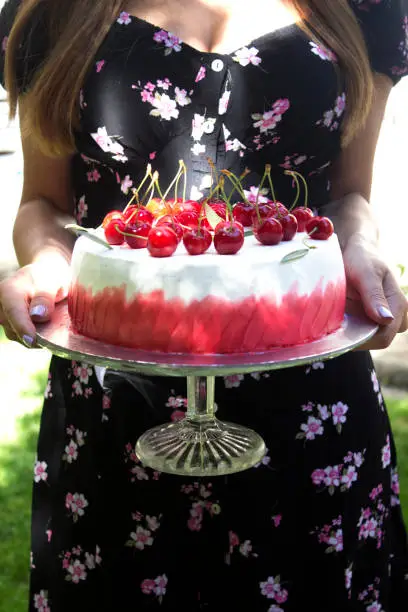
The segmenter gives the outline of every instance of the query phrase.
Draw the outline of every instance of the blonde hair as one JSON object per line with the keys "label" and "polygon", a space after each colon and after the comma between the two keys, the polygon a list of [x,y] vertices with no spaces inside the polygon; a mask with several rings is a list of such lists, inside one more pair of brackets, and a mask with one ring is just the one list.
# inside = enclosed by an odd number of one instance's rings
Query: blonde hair
{"label": "blonde hair", "polygon": [[[23,0],[9,36],[6,53],[5,72],[6,86],[9,94],[10,116],[15,117],[19,94],[19,85],[17,75],[17,62],[21,44],[39,9],[43,8],[47,19],[50,50],[46,58],[35,74],[26,93],[27,99],[27,113],[23,130],[27,130],[37,138],[40,148],[49,155],[57,156],[71,153],[74,149],[73,129],[78,126],[78,101],[81,88],[98,50],[114,21],[124,7],[126,0]],[[344,76],[347,99],[347,111],[343,132],[343,143],[349,142],[358,129],[364,122],[369,110],[373,88],[373,80],[364,39],[356,18],[347,0],[285,0],[299,15],[301,28],[316,41],[330,48],[337,56],[339,68]]]}

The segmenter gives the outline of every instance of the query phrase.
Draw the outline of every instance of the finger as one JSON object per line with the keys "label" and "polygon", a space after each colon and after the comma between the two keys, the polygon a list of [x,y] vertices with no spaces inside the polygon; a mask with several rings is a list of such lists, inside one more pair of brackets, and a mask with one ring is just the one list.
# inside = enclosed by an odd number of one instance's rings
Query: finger
{"label": "finger", "polygon": [[389,325],[393,322],[395,318],[383,289],[384,275],[372,268],[368,268],[365,274],[361,274],[352,280],[355,288],[358,292],[366,315],[371,319],[381,325]]}
{"label": "finger", "polygon": [[11,278],[4,281],[0,284],[0,293],[1,313],[3,324],[12,330],[21,341],[28,346],[33,346],[35,342],[35,336],[36,332],[35,327],[28,313],[28,302],[31,297],[33,290],[32,282],[29,276],[23,272]]}
{"label": "finger", "polygon": [[45,267],[33,266],[29,267],[29,270],[34,288],[29,307],[29,314],[34,322],[43,322],[50,319],[54,311],[56,302],[65,297],[65,292],[61,287],[60,280],[57,280],[54,274],[47,274]]}

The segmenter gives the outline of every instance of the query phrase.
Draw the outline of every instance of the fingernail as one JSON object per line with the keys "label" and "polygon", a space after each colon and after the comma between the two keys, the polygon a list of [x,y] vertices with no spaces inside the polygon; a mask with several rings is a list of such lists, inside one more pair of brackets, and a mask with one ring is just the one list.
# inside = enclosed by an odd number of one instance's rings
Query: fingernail
{"label": "fingernail", "polygon": [[41,304],[38,304],[30,309],[30,316],[37,316],[42,317],[46,315],[47,311],[47,307]]}
{"label": "fingernail", "polygon": [[382,318],[389,319],[394,319],[394,317],[390,310],[387,308],[383,306],[379,306],[377,310],[379,314]]}
{"label": "fingernail", "polygon": [[23,335],[22,340],[24,344],[27,348],[31,348],[32,347],[34,343],[34,339],[31,336],[27,335]]}

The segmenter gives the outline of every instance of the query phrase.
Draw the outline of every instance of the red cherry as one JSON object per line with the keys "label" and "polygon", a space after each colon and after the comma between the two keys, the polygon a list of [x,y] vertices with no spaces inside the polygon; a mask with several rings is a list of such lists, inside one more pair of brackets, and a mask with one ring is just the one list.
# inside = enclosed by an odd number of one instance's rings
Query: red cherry
{"label": "red cherry", "polygon": [[306,224],[306,231],[311,238],[318,240],[327,240],[332,235],[334,231],[334,227],[332,222],[329,218],[317,216],[312,219]]}
{"label": "red cherry", "polygon": [[298,222],[298,232],[304,232],[308,221],[314,217],[312,210],[306,207],[296,207],[291,212],[296,218]]}
{"label": "red cherry", "polygon": [[199,221],[199,217],[197,213],[190,211],[183,211],[175,215],[175,221],[180,224],[184,228],[193,228],[198,226]]}
{"label": "red cherry", "polygon": [[244,232],[241,224],[234,222],[224,221],[226,222],[220,222],[215,229],[214,240],[214,245],[217,252],[222,255],[233,254],[237,253],[243,245],[244,241]]}
{"label": "red cherry", "polygon": [[141,221],[134,221],[133,219],[125,225],[125,234],[124,239],[130,248],[134,249],[138,249],[147,247],[147,239],[152,226],[148,223]]}
{"label": "red cherry", "polygon": [[297,232],[298,224],[296,217],[292,214],[289,213],[281,217],[274,217],[281,223],[283,230],[283,241],[290,241],[294,236]]}
{"label": "red cherry", "polygon": [[184,231],[183,242],[186,249],[190,255],[198,255],[202,254],[206,252],[210,246],[212,242],[212,236],[210,232],[205,228],[201,224],[201,228],[194,228]]}
{"label": "red cherry", "polygon": [[261,223],[254,227],[254,234],[257,239],[261,243],[265,245],[274,245],[278,244],[282,241],[283,237],[283,229],[281,223],[276,218],[272,217],[268,217],[261,222]]}
{"label": "red cherry", "polygon": [[259,217],[262,219],[268,218],[268,217],[273,215],[275,211],[274,210],[269,203],[261,203],[256,207],[254,206],[252,213],[252,225],[255,226],[259,224]]}
{"label": "red cherry", "polygon": [[269,200],[268,204],[272,209],[272,214],[278,218],[278,220],[280,216],[284,216],[288,214],[289,213],[288,209],[281,203],[282,202]]}
{"label": "red cherry", "polygon": [[174,253],[177,247],[178,243],[177,235],[173,229],[166,225],[154,227],[150,230],[147,243],[147,247],[151,256],[156,257],[169,257]]}
{"label": "red cherry", "polygon": [[172,228],[176,234],[179,242],[182,240],[183,236],[183,228],[175,221],[171,215],[163,215],[165,216],[159,218],[156,223],[156,226],[168,226]]}
{"label": "red cherry", "polygon": [[107,223],[104,228],[104,232],[107,242],[111,245],[119,245],[123,244],[124,240],[124,235],[120,232],[124,232],[126,227],[125,223],[122,218],[112,217]]}
{"label": "red cherry", "polygon": [[136,206],[131,205],[126,211],[123,215],[124,220],[127,221],[131,220],[134,221],[139,221],[143,222],[148,223],[152,225],[155,218],[153,214],[143,206]]}
{"label": "red cherry", "polygon": [[252,214],[255,208],[249,203],[241,202],[237,202],[233,208],[233,218],[241,223],[245,227],[250,227],[252,224]]}
{"label": "red cherry", "polygon": [[116,210],[109,212],[104,218],[102,223],[102,227],[105,228],[109,223],[112,219],[122,219],[122,212],[117,210]]}
{"label": "red cherry", "polygon": [[225,202],[221,201],[211,201],[207,203],[209,204],[209,205],[219,217],[223,219],[227,219],[227,208]]}
{"label": "red cherry", "polygon": [[198,214],[200,213],[201,209],[201,204],[198,202],[194,200],[187,200],[183,202],[181,201],[176,203],[174,206],[173,210],[175,214],[177,214],[183,212],[192,212]]}

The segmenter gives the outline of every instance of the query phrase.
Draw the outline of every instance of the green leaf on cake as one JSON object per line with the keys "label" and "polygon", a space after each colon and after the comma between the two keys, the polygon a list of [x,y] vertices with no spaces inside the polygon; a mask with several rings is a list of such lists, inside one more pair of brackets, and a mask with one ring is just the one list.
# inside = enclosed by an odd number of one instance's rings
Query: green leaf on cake
{"label": "green leaf on cake", "polygon": [[94,229],[85,228],[76,224],[69,224],[64,227],[73,233],[78,236],[84,236],[105,247],[112,250],[112,246],[105,240],[98,235]]}
{"label": "green leaf on cake", "polygon": [[300,250],[293,251],[284,256],[280,262],[281,263],[288,263],[296,261],[300,259],[301,259],[308,254],[309,250],[310,249],[298,249]]}
{"label": "green leaf on cake", "polygon": [[206,202],[204,206],[205,215],[212,229],[214,230],[219,223],[224,221],[224,219],[219,216],[210,205]]}
{"label": "green leaf on cake", "polygon": [[249,228],[244,230],[244,237],[249,237],[254,235],[254,233],[252,229]]}

